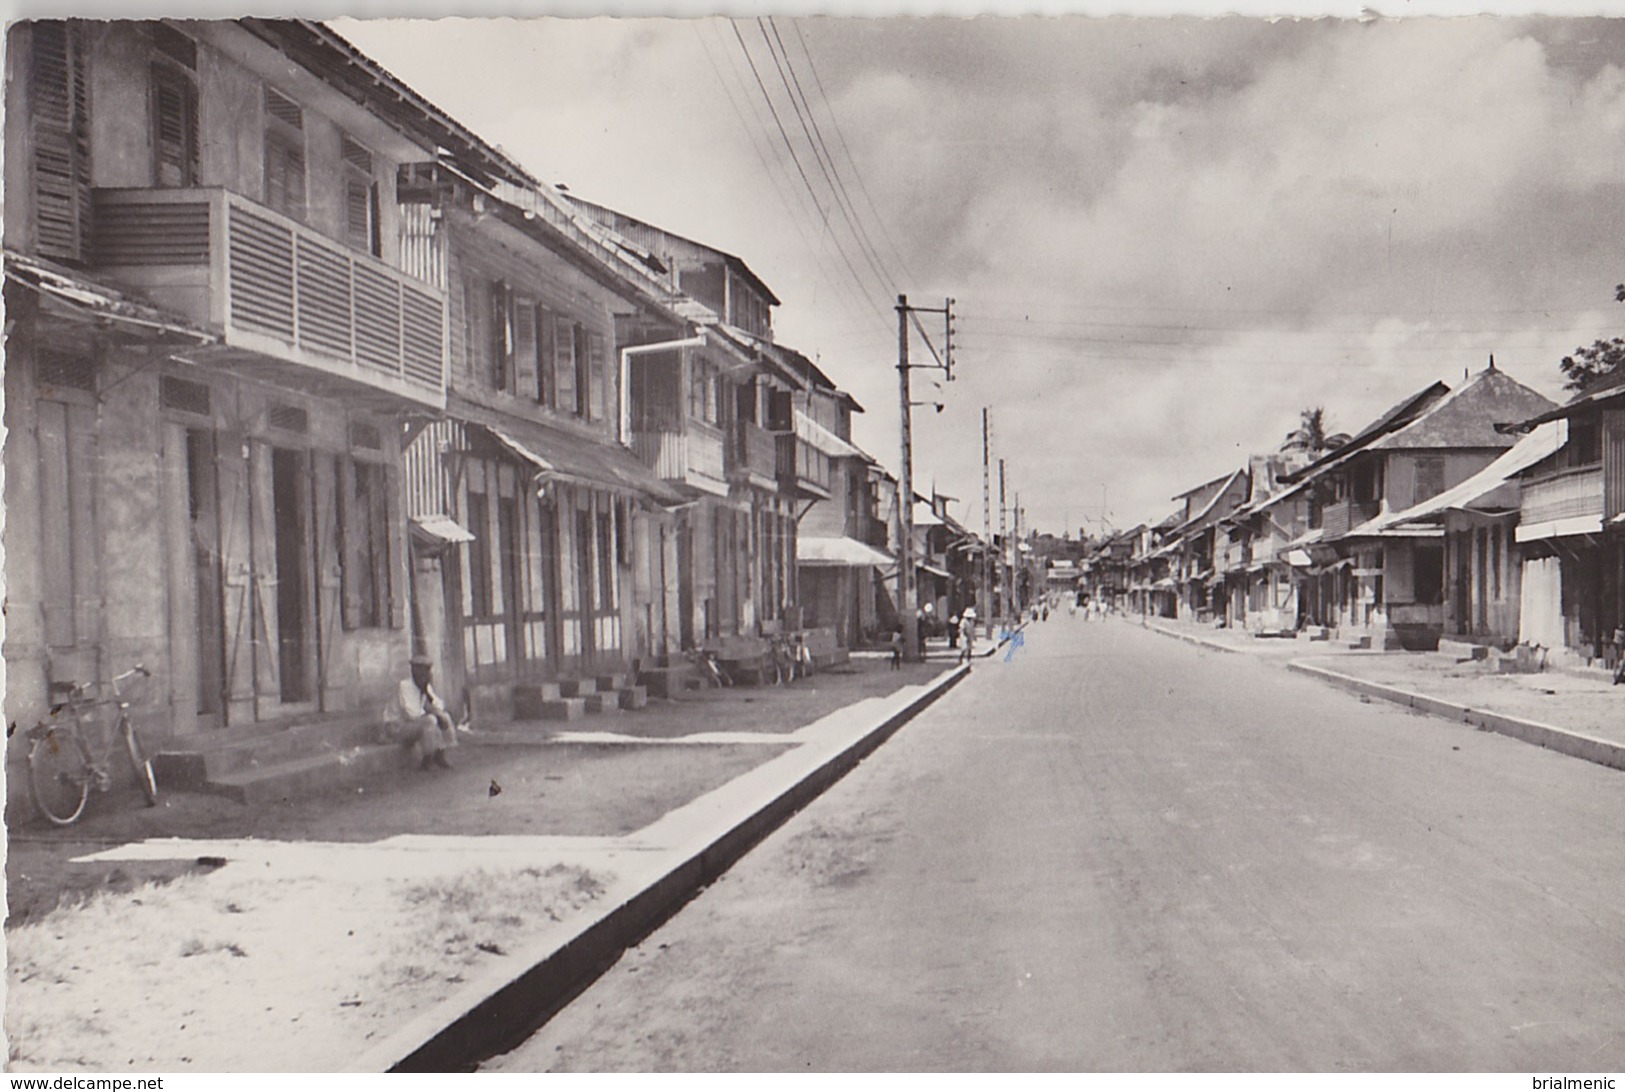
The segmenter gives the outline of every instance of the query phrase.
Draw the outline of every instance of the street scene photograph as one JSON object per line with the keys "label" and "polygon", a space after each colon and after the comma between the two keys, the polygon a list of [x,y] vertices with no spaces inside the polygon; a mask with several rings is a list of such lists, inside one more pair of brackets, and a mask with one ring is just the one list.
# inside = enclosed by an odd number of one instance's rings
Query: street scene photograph
{"label": "street scene photograph", "polygon": [[6,22],[3,160],[5,1063],[8,1079],[129,1077],[139,1092],[272,1074],[1090,1074],[1392,1079],[1565,1092],[1617,1092],[1625,1062],[1625,9],[1568,15],[1390,12],[776,11],[197,12],[24,6]]}

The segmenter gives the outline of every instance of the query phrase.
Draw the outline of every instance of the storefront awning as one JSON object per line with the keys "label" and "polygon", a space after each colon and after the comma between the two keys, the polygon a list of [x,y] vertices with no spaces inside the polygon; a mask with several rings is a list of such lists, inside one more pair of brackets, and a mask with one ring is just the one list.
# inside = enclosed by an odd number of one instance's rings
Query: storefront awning
{"label": "storefront awning", "polygon": [[426,542],[437,545],[447,545],[475,541],[475,535],[447,515],[433,514],[419,517],[413,517],[410,521],[412,532]]}
{"label": "storefront awning", "polygon": [[895,562],[891,556],[855,539],[844,537],[818,537],[800,536],[797,540],[797,565],[812,567],[866,567],[891,565]]}
{"label": "storefront awning", "polygon": [[540,481],[556,481],[646,497],[664,505],[679,504],[687,498],[618,445],[589,440],[560,432],[541,425],[516,423],[501,428],[486,424],[481,426],[514,455],[534,466]]}
{"label": "storefront awning", "polygon": [[1575,535],[1600,533],[1603,527],[1602,517],[1598,515],[1587,515],[1529,524],[1521,524],[1515,528],[1515,538],[1518,543]]}

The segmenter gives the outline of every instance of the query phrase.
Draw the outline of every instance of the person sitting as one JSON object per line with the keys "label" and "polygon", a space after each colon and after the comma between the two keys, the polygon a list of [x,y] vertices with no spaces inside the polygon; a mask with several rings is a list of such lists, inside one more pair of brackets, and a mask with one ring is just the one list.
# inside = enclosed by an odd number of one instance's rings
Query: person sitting
{"label": "person sitting", "polygon": [[432,660],[419,653],[411,658],[411,677],[399,681],[390,719],[405,730],[397,737],[417,744],[421,755],[419,768],[425,770],[435,767],[446,769],[452,768],[445,751],[456,745],[456,729],[452,718],[432,685]]}

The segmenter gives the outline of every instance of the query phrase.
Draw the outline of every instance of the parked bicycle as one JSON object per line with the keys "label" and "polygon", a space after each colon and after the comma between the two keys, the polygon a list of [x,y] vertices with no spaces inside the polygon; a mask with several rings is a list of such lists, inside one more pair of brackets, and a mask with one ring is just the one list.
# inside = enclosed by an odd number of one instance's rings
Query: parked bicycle
{"label": "parked bicycle", "polygon": [[694,648],[686,653],[688,659],[698,667],[702,685],[722,688],[731,687],[735,684],[727,671],[723,668],[715,651],[708,648]]}
{"label": "parked bicycle", "polygon": [[802,633],[791,635],[776,634],[769,638],[770,644],[769,661],[773,672],[775,684],[779,685],[812,675],[814,669],[813,660]]}
{"label": "parked bicycle", "polygon": [[[27,756],[31,793],[39,811],[54,824],[67,826],[77,821],[83,813],[92,787],[103,793],[112,786],[110,767],[114,748],[121,744],[149,807],[157,804],[158,788],[151,759],[144,750],[128,714],[137,689],[152,673],[139,664],[109,680],[110,697],[100,697],[96,683],[53,682],[50,689],[52,703],[47,717],[28,730],[29,748]],[[87,731],[86,721],[102,721],[99,734]],[[116,717],[92,716],[100,708],[116,710]],[[93,750],[90,740],[94,737],[99,745]]]}

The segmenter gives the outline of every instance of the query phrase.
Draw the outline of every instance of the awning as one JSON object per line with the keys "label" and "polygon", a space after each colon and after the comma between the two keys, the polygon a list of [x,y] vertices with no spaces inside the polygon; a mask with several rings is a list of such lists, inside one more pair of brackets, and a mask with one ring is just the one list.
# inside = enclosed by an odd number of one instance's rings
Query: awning
{"label": "awning", "polygon": [[865,453],[815,421],[801,410],[795,410],[794,415],[795,432],[797,437],[823,453],[832,457],[851,457],[866,458]]}
{"label": "awning", "polygon": [[474,535],[468,529],[449,516],[437,514],[430,516],[412,516],[412,533],[425,541],[438,546],[450,546],[460,542],[474,542]]}
{"label": "awning", "polygon": [[864,567],[892,565],[895,558],[860,541],[847,537],[820,537],[798,536],[797,541],[797,564],[810,567]]}
{"label": "awning", "polygon": [[511,452],[537,469],[537,477],[544,481],[556,481],[647,497],[663,505],[679,504],[687,498],[636,459],[630,452],[619,446],[566,434],[535,423],[514,422],[501,428],[486,424],[480,425]]}
{"label": "awning", "polygon": [[1312,568],[1312,561],[1308,553],[1301,549],[1293,549],[1286,552],[1283,556],[1287,564],[1299,568]]}
{"label": "awning", "polygon": [[1604,524],[1599,513],[1517,526],[1515,530],[1515,540],[1520,543],[1558,537],[1600,533]]}
{"label": "awning", "polygon": [[156,335],[177,337],[194,344],[218,343],[220,337],[185,318],[131,298],[123,293],[90,280],[73,270],[7,249],[4,253],[4,270],[6,278],[75,313],[91,319],[131,326],[151,331]]}

